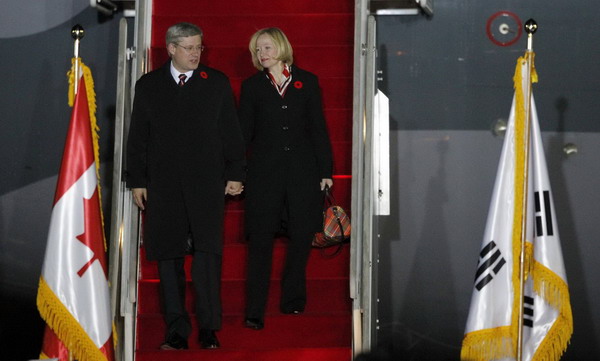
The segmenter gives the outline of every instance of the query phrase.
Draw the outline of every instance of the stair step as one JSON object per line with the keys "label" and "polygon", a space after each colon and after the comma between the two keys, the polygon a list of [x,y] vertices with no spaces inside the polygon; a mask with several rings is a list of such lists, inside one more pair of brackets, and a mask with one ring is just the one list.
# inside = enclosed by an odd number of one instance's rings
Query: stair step
{"label": "stair step", "polygon": [[333,157],[333,170],[335,174],[352,174],[352,141],[341,141],[333,142],[332,140],[331,145]]}
{"label": "stair step", "polygon": [[[202,4],[202,13],[206,15],[218,15],[223,14],[226,10],[229,14],[252,16],[256,14],[269,14],[273,15],[284,14],[302,14],[343,13],[354,13],[354,2],[350,1],[334,1],[312,0],[293,1],[287,0],[271,0],[269,1],[236,1],[234,5],[228,4],[224,6],[222,2],[216,1],[207,1]],[[153,10],[155,14],[180,16],[189,14],[190,10],[189,3],[183,1],[161,0],[153,0]]]}
{"label": "stair step", "polygon": [[212,350],[193,349],[182,351],[165,351],[146,349],[137,350],[138,359],[142,359],[146,361],[162,361],[167,360],[188,361],[210,360],[211,361],[320,361],[346,361],[351,359],[351,347],[303,348],[284,348],[272,349],[265,346],[255,349],[244,349],[222,347],[220,349]]}
{"label": "stair step", "polygon": [[[352,109],[348,108],[328,108],[323,110],[327,125],[329,137],[331,142],[340,141],[347,141],[352,142],[352,126],[353,120]],[[351,157],[351,154],[347,155]]]}
{"label": "stair step", "polygon": [[[265,328],[259,331],[243,328],[243,316],[223,316],[222,329],[217,335],[224,350],[235,348],[255,350],[290,348],[351,347],[351,318],[350,313],[334,315],[266,315],[265,320]],[[156,350],[164,340],[165,325],[161,315],[157,314],[138,315],[138,333],[145,336],[138,338],[138,349],[145,350]],[[190,349],[200,349],[198,341],[198,324],[192,316],[192,331],[188,341]],[[186,352],[177,352],[178,355]]]}
{"label": "stair step", "polygon": [[317,42],[321,45],[346,45],[354,43],[354,13],[312,14],[301,16],[294,14],[280,14],[276,16],[268,14],[255,14],[251,16],[239,15],[231,15],[227,13],[208,15],[168,15],[154,14],[153,19],[153,34],[151,42],[152,47],[164,48],[165,44],[164,35],[169,26],[178,22],[184,21],[196,24],[202,28],[204,35],[204,43],[207,47],[222,44],[247,48],[249,39],[256,30],[267,27],[278,27],[283,30],[293,46],[311,45]]}
{"label": "stair step", "polygon": [[[322,256],[320,249],[312,249],[307,268],[307,279],[318,279],[347,278],[349,274],[349,258],[350,248],[348,244],[345,244],[341,252],[333,258],[326,258]],[[246,274],[246,257],[247,253],[245,244],[231,244],[224,247],[222,274],[222,280],[235,280],[244,279]],[[281,240],[278,240],[274,246],[272,278],[279,279],[283,268],[285,250],[285,246]],[[156,262],[145,261],[143,248],[141,254],[142,259],[140,280],[158,280],[158,274]],[[190,274],[192,260],[192,256],[187,256],[185,260],[185,265],[186,275]],[[325,252],[330,252],[334,249],[326,249]]]}
{"label": "stair step", "polygon": [[[223,328],[218,334],[222,347],[217,350],[201,350],[197,341],[198,327],[192,313],[193,332],[189,339],[191,349],[184,351],[161,351],[157,349],[163,340],[165,326],[159,310],[156,262],[146,262],[143,247],[141,253],[136,344],[136,359],[140,361],[176,360],[181,361],[203,360],[220,361],[349,361],[352,357],[352,317],[348,278],[350,258],[349,245],[345,245],[342,253],[332,259],[324,259],[315,248],[312,252],[307,269],[308,283],[308,301],[306,312],[301,315],[283,315],[279,313],[280,276],[285,253],[285,238],[275,240],[272,283],[264,331],[256,331],[243,328],[244,283],[247,253],[243,229],[244,195],[226,201],[224,240],[222,297],[224,309]],[[294,48],[295,64],[318,75],[322,92],[323,107],[334,154],[334,182],[333,193],[337,203],[350,212],[351,193],[353,70],[354,38],[354,2],[346,0],[304,0],[300,1],[274,0],[267,2],[232,1],[204,1],[199,8],[193,2],[181,0],[153,0],[152,29],[149,68],[156,68],[168,60],[164,43],[164,35],[168,26],[181,21],[193,22],[203,28],[206,49],[201,58],[203,63],[222,71],[230,77],[234,96],[238,99],[242,80],[255,73],[247,47],[251,35],[260,28],[275,26],[283,29]],[[187,308],[192,310],[191,284],[188,284]],[[186,257],[185,266],[189,276],[191,257]]]}
{"label": "stair step", "polygon": [[[351,301],[349,293],[349,282],[347,277],[340,279],[318,280],[307,280],[307,305],[304,314],[315,314],[324,313],[333,314],[341,312],[347,314],[351,312]],[[245,304],[245,280],[230,280],[222,282],[221,294],[224,314],[229,315],[243,315]],[[139,281],[138,297],[145,302],[138,304],[138,315],[160,313],[159,296],[159,282],[155,280]],[[279,310],[279,302],[281,291],[279,280],[272,280],[270,288],[270,293],[267,305],[267,314],[277,314]],[[191,314],[194,310],[193,299],[193,287],[191,281],[188,281],[187,286],[186,308]]]}

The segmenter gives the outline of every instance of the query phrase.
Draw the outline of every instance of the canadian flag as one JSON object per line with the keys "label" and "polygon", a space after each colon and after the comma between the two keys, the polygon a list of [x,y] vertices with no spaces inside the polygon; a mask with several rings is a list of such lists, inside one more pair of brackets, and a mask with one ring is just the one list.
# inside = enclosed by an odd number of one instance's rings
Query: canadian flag
{"label": "canadian flag", "polygon": [[47,242],[45,257],[38,290],[37,303],[40,314],[47,324],[41,358],[75,359],[81,361],[114,359],[107,265],[95,151],[95,107],[92,78],[88,68],[81,63],[84,75],[78,80],[78,91],[76,95],[58,179]]}

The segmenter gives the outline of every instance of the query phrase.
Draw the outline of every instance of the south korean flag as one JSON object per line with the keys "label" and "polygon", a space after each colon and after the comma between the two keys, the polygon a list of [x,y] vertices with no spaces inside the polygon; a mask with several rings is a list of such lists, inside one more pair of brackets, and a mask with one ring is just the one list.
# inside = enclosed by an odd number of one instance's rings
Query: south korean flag
{"label": "south korean flag", "polygon": [[572,317],[567,280],[556,219],[556,215],[539,126],[536,107],[532,97],[531,105],[532,109],[531,136],[533,161],[530,168],[530,173],[533,179],[534,208],[535,232],[532,240],[533,254],[533,261],[529,268],[530,273],[526,283],[523,306],[523,360],[558,360],[566,348],[573,330]]}

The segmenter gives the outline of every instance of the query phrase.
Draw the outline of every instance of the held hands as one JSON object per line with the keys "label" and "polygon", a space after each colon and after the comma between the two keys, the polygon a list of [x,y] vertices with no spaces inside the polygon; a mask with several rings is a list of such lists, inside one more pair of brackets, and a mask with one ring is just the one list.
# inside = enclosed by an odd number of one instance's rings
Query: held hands
{"label": "held hands", "polygon": [[135,203],[141,210],[145,210],[145,205],[144,205],[147,199],[147,189],[145,188],[132,188],[132,193],[133,199]]}
{"label": "held hands", "polygon": [[321,191],[323,191],[327,185],[330,189],[333,185],[333,180],[329,178],[323,178],[320,183],[320,187]]}
{"label": "held hands", "polygon": [[232,181],[228,181],[225,188],[225,195],[229,195],[234,196],[238,195],[242,193],[244,188],[242,182]]}
{"label": "held hands", "polygon": [[[132,188],[132,193],[133,199],[135,203],[141,210],[145,210],[145,203],[147,199],[147,188]],[[228,181],[225,189],[225,193],[233,196],[241,194],[243,190],[243,184],[240,182],[232,181]]]}

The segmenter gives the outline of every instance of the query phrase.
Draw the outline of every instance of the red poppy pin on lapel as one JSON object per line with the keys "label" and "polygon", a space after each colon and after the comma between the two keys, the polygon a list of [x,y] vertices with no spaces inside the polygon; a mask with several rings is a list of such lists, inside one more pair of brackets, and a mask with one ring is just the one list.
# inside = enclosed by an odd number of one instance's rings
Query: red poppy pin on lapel
{"label": "red poppy pin on lapel", "polygon": [[202,72],[201,70],[200,75],[203,79],[207,79],[208,77],[207,73],[203,71]]}
{"label": "red poppy pin on lapel", "polygon": [[301,89],[303,87],[303,83],[301,81],[298,81],[294,82],[294,87],[298,89]]}

